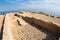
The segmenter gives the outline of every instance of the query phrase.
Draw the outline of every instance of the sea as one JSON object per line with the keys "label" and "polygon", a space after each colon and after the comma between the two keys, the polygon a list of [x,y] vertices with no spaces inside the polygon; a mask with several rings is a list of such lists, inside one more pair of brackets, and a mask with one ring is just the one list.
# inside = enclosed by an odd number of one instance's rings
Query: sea
{"label": "sea", "polygon": [[0,11],[0,15],[8,14],[9,13],[19,12],[21,11]]}

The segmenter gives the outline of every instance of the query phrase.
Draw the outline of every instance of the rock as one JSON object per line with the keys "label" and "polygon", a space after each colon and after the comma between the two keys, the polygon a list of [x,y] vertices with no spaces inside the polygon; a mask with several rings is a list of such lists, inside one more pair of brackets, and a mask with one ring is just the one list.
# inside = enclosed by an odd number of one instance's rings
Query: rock
{"label": "rock", "polygon": [[24,20],[22,16],[20,16],[13,14],[6,14],[5,19],[4,26],[3,35],[3,39],[1,40],[55,40],[55,38],[50,32],[45,30],[46,29],[42,29],[36,25],[31,24],[29,23],[25,20]]}

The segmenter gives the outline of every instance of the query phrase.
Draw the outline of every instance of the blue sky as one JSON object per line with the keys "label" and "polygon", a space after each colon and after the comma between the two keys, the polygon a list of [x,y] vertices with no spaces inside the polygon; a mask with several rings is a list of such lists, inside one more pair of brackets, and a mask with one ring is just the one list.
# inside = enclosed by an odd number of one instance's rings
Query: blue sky
{"label": "blue sky", "polygon": [[43,11],[49,13],[53,13],[55,15],[56,14],[60,16],[60,0],[0,0],[0,11],[4,11],[13,10],[26,10],[39,11]]}

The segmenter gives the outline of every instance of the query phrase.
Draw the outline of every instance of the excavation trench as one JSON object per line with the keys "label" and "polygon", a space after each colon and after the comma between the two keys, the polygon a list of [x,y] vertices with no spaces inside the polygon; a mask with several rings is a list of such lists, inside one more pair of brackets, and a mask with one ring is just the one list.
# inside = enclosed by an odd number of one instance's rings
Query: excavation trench
{"label": "excavation trench", "polygon": [[4,15],[3,23],[2,24],[0,36],[0,40],[2,40],[3,35],[4,25],[5,17]]}

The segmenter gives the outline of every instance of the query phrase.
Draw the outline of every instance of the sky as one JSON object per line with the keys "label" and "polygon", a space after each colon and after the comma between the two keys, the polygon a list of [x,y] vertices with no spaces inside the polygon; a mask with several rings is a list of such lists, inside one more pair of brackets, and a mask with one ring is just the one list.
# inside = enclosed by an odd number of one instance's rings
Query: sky
{"label": "sky", "polygon": [[40,12],[41,11],[49,13],[55,15],[59,15],[60,17],[60,0],[0,0],[0,11],[4,11],[17,10],[27,10]]}

